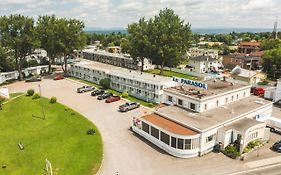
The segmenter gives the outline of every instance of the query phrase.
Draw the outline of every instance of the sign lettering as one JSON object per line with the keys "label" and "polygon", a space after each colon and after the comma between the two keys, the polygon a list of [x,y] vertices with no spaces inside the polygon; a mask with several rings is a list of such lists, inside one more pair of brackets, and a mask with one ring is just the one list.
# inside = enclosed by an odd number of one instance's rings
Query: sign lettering
{"label": "sign lettering", "polygon": [[201,88],[206,89],[208,89],[208,84],[192,80],[182,78],[176,77],[172,77],[172,80],[179,83],[183,84],[190,85]]}

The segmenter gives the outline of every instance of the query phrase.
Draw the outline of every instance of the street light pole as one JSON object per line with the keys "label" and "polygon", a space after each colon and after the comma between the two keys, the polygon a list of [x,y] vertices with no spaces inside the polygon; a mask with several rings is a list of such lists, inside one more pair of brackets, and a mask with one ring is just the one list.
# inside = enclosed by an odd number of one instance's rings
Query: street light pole
{"label": "street light pole", "polygon": [[41,109],[43,116],[44,121],[45,119],[45,115],[43,103],[42,99],[42,95],[41,88],[40,84],[38,84],[40,96],[41,105]]}

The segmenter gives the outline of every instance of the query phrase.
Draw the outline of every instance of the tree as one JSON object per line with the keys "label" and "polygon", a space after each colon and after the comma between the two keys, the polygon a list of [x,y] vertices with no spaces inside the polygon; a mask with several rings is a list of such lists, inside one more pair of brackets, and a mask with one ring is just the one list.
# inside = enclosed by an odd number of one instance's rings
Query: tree
{"label": "tree", "polygon": [[261,49],[263,50],[267,50],[279,48],[281,47],[281,40],[277,39],[272,39],[268,40],[264,40],[261,45]]}
{"label": "tree", "polygon": [[13,71],[15,68],[14,60],[13,59],[9,53],[8,50],[0,46],[0,72],[4,72]]}
{"label": "tree", "polygon": [[51,16],[46,15],[44,16],[39,16],[37,23],[36,30],[38,34],[40,42],[41,42],[41,48],[44,48],[47,52],[49,59],[48,63],[49,65],[49,72],[51,72],[52,71],[51,66],[53,64],[55,57],[57,57],[58,56],[60,51],[57,46],[58,46],[59,39],[57,34],[59,29],[60,28],[56,27],[58,19],[53,15]]}
{"label": "tree", "polygon": [[104,78],[105,79],[101,79],[99,82],[99,84],[104,88],[102,89],[106,89],[110,88],[110,86],[111,80],[108,78]]}
{"label": "tree", "polygon": [[64,18],[60,19],[59,18],[55,29],[57,32],[58,43],[56,47],[59,51],[59,53],[62,53],[64,60],[64,68],[62,64],[63,71],[64,69],[65,74],[67,74],[67,60],[73,52],[73,50],[78,49],[82,49],[86,42],[86,37],[83,31],[85,26],[83,22],[75,19],[70,19],[68,20]]}
{"label": "tree", "polygon": [[0,19],[0,30],[1,42],[3,46],[9,48],[13,53],[15,60],[18,72],[19,72],[19,79],[22,80],[22,65],[26,58],[26,56],[31,54],[35,48],[35,47],[39,45],[39,43],[37,39],[36,38],[36,33],[34,27],[34,22],[33,18],[27,17],[20,15],[11,15],[9,16],[1,16]]}
{"label": "tree", "polygon": [[192,35],[190,27],[191,27],[189,23],[185,24],[183,20],[180,19],[178,15],[175,14],[173,10],[167,8],[160,11],[159,15],[157,15],[152,19],[148,23],[149,32],[151,47],[150,58],[157,64],[161,66],[161,74],[162,74],[164,66],[177,66],[181,61],[182,57],[187,51],[191,44]]}
{"label": "tree", "polygon": [[263,71],[267,73],[268,75],[269,76],[275,79],[279,77],[280,77],[281,73],[281,48],[277,48],[279,49],[274,49],[266,51],[262,57],[263,58],[262,61]]}
{"label": "tree", "polygon": [[130,47],[126,48],[129,50],[128,51],[134,60],[141,60],[141,71],[143,71],[144,63],[144,59],[149,57],[150,55],[150,45],[148,29],[148,22],[143,18],[142,18],[137,22],[139,23],[135,23],[128,25],[129,40],[130,46]]}

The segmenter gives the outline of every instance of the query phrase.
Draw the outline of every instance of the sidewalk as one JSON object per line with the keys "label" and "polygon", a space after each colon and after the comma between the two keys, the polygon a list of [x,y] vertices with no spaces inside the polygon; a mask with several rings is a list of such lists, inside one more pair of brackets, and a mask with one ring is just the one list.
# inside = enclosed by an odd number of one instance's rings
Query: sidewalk
{"label": "sidewalk", "polygon": [[250,161],[252,162],[245,163],[246,166],[250,168],[254,168],[264,166],[270,165],[274,164],[281,163],[281,156],[275,156],[277,157],[273,157],[259,160],[255,161]]}

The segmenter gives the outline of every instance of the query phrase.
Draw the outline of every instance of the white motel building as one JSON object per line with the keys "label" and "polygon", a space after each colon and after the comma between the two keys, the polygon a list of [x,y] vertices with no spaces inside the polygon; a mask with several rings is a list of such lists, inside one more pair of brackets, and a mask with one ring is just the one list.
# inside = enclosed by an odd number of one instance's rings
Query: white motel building
{"label": "white motel building", "polygon": [[172,81],[172,79],[167,77],[145,73],[138,71],[131,70],[107,64],[99,63],[101,62],[90,61],[82,59],[79,63],[71,64],[69,71],[70,75],[91,82],[98,84],[101,79],[105,78],[109,78],[111,81],[110,87],[115,90],[121,92],[127,91],[130,95],[143,100],[150,102],[160,103],[164,101],[164,89],[175,86],[176,82]]}
{"label": "white motel building", "polygon": [[224,148],[231,143],[239,139],[240,146],[240,150],[244,149],[250,141],[259,139],[265,141],[269,139],[269,132],[265,122],[271,115],[272,109],[272,103],[261,98],[250,94],[250,86],[245,86],[231,83],[219,80],[207,80],[203,82],[196,82],[175,77],[174,81],[178,82],[178,86],[176,86],[164,89],[164,107],[159,107],[155,112],[134,120],[132,127],[133,131],[151,142],[168,153],[176,157],[188,158],[190,157],[201,156],[213,150],[216,145],[220,145]]}

